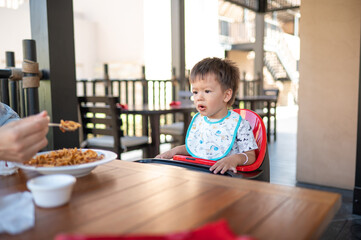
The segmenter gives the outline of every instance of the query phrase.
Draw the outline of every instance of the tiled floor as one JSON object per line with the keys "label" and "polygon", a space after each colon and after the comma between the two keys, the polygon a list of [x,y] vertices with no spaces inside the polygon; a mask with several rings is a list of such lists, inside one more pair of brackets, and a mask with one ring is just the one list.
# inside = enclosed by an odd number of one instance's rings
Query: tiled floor
{"label": "tiled floor", "polygon": [[277,107],[277,141],[273,141],[272,136],[268,146],[270,160],[270,179],[271,183],[295,186],[296,182],[296,152],[297,122],[298,106],[292,106],[288,107]]}
{"label": "tiled floor", "polygon": [[[296,152],[297,130],[297,116],[298,110],[297,106],[291,106],[287,107],[277,107],[277,141],[271,140],[269,144],[270,164],[270,170],[271,174],[270,179],[271,183],[309,188],[327,191],[337,192],[342,195],[342,206],[320,239],[324,240],[332,240],[361,239],[361,216],[352,214],[352,210],[353,192],[349,190],[339,189],[307,184],[299,183],[296,182]],[[135,151],[122,154],[122,159],[130,161],[141,158],[141,151]],[[167,144],[163,144],[160,151],[165,151],[171,147]]]}
{"label": "tiled floor", "polygon": [[271,183],[296,186],[334,192],[338,193],[342,195],[342,204],[340,209],[320,239],[325,240],[361,239],[361,216],[352,214],[353,191],[349,190],[339,189],[301,183],[296,183],[296,153],[297,131],[297,107],[293,106],[294,107],[279,107],[277,110],[277,141],[275,142],[271,141],[269,145],[271,179]]}

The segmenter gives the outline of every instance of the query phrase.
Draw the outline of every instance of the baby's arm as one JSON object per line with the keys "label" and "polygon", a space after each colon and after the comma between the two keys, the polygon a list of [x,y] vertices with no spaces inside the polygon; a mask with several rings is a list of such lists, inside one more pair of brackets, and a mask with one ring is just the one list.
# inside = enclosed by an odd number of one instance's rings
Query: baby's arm
{"label": "baby's arm", "polygon": [[186,149],[185,145],[179,145],[181,146],[174,147],[174,148],[167,151],[161,154],[159,154],[154,158],[166,159],[170,159],[175,155],[189,155],[189,154]]}
{"label": "baby's arm", "polygon": [[240,165],[249,165],[255,162],[256,158],[255,152],[256,151],[252,150],[250,151],[244,152],[248,157],[248,162],[246,156],[243,154],[235,154],[224,158],[216,162],[209,170],[216,174],[219,172],[223,175],[227,170],[231,170],[235,173],[237,173],[236,167]]}

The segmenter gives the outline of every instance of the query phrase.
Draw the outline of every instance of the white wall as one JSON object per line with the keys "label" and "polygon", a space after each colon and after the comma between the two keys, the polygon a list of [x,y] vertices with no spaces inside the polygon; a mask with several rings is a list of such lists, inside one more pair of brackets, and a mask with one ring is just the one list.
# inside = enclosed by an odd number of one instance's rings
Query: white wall
{"label": "white wall", "polygon": [[[75,48],[77,72],[77,78],[95,78],[103,76],[103,63],[109,63],[112,78],[139,77],[141,74],[141,67],[144,63],[144,32],[143,9],[143,0],[134,0],[130,1],[120,0],[74,0],[74,28]],[[17,9],[0,8],[0,30],[3,34],[0,40],[0,66],[5,66],[5,51],[14,51],[17,67],[21,67],[22,58],[22,39],[31,39],[29,4],[28,0]]]}
{"label": "white wall", "polygon": [[0,43],[0,68],[5,68],[5,51],[11,51],[15,52],[16,67],[21,67],[21,65],[23,58],[22,39],[31,39],[30,24],[29,4],[26,0],[25,3],[17,10],[5,8],[0,8],[0,30],[1,34]]}
{"label": "white wall", "polygon": [[[146,64],[147,78],[171,78],[171,41],[170,0],[154,0],[150,1],[140,0],[73,0],[74,18],[74,35],[77,79],[84,78],[103,78],[103,63],[109,63],[110,78],[136,78],[141,76],[141,66]],[[218,38],[218,0],[185,0],[186,67],[190,69],[197,62],[204,58],[213,56],[224,57],[224,49],[220,46]],[[21,64],[22,56],[22,39],[31,38],[28,0],[26,0],[19,10],[0,8],[0,32],[6,32],[6,37],[0,38],[0,64],[5,64],[5,50],[15,51],[18,64]]]}
{"label": "white wall", "polygon": [[[171,31],[170,0],[154,0],[150,1],[138,0],[133,1],[117,0],[74,0],[75,22],[76,50],[90,48],[96,44],[95,69],[91,76],[96,77],[102,77],[102,63],[106,62],[110,63],[110,77],[140,77],[140,66],[145,65],[148,79],[169,79],[171,75]],[[185,0],[185,7],[186,68],[190,69],[197,62],[206,57],[224,57],[224,49],[219,45],[218,30],[218,0]],[[85,31],[91,31],[92,28],[95,33],[94,43],[80,42],[80,35],[86,35]],[[80,26],[79,19],[87,21],[89,25],[87,29]],[[81,63],[77,59],[78,69]]]}
{"label": "white wall", "polygon": [[[207,57],[224,57],[224,50],[219,43],[218,28],[218,0],[185,0],[185,49],[186,69],[190,69],[199,61]],[[152,79],[170,79],[172,70],[171,61],[171,0],[154,0],[150,1],[144,1],[144,28],[145,34],[144,38],[145,44],[145,63],[147,71],[147,78]]]}
{"label": "white wall", "polygon": [[172,74],[171,57],[171,4],[170,0],[144,0],[144,54],[146,70],[146,75],[147,79],[170,79]]}
{"label": "white wall", "polygon": [[191,69],[197,62],[207,57],[224,57],[225,52],[219,43],[218,28],[219,30],[218,21],[218,0],[185,0],[185,29],[186,67],[187,69]]}
{"label": "white wall", "polygon": [[[120,78],[139,77],[141,74],[141,67],[144,63],[144,32],[143,9],[143,0],[134,0],[130,1],[122,0],[73,0],[74,11],[74,15],[76,51],[77,66],[84,66],[77,77],[83,76],[92,78],[103,77],[103,63],[109,63],[110,78]],[[84,59],[87,54],[90,54],[91,61]],[[86,53],[88,51],[92,51],[95,53]]]}
{"label": "white wall", "polygon": [[97,41],[96,32],[97,24],[93,22],[82,19],[79,15],[74,18],[74,26],[75,24],[74,31],[75,45],[76,67],[76,75],[77,79],[91,78],[95,78],[95,70],[101,71],[100,69],[101,65],[97,58]]}

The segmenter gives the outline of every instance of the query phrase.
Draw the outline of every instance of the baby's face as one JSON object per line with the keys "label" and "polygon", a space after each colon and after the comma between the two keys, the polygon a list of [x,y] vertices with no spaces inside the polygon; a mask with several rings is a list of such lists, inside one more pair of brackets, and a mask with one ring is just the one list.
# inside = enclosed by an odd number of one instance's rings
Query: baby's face
{"label": "baby's face", "polygon": [[192,83],[192,88],[194,103],[198,111],[202,115],[212,119],[220,119],[226,116],[228,112],[227,103],[230,99],[232,95],[232,90],[230,89],[224,91],[221,86],[221,85],[217,80],[215,74],[206,74],[203,79],[201,76],[197,76],[195,80]]}

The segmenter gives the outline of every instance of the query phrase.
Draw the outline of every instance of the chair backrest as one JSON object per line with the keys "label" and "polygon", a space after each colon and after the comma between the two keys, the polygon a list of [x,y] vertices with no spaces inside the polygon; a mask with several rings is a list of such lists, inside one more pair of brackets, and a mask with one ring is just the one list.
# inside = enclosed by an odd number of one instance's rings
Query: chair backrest
{"label": "chair backrest", "polygon": [[122,153],[120,138],[122,135],[120,113],[121,109],[116,107],[117,99],[119,98],[115,97],[108,96],[106,97],[78,97],[78,102],[81,124],[82,122],[83,137],[85,141],[87,139],[89,134],[107,136],[112,136],[114,139],[114,146],[111,148],[105,148],[113,151],[120,156],[121,151]]}
{"label": "chair backrest", "polygon": [[192,101],[191,98],[193,95],[194,94],[190,91],[186,91],[180,90],[179,92],[178,90],[178,95],[179,101],[183,104],[191,104],[193,103],[193,99]]}
{"label": "chair backrest", "polygon": [[253,130],[253,132],[258,148],[256,151],[256,160],[253,164],[244,166],[240,166],[236,168],[241,170],[242,171],[253,171],[260,168],[266,157],[267,159],[269,155],[266,155],[267,145],[267,135],[266,131],[265,126],[261,117],[256,113],[250,110],[246,109],[235,109],[232,111],[234,111],[240,114],[242,118],[243,119],[247,120],[250,124]]}

